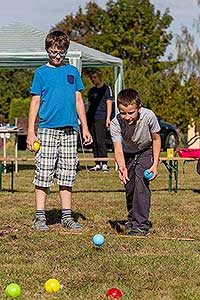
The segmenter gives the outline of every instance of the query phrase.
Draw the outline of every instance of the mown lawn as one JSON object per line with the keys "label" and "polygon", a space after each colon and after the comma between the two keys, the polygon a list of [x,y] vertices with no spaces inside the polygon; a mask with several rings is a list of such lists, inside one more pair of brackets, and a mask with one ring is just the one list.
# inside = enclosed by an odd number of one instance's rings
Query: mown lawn
{"label": "mown lawn", "polygon": [[[168,192],[168,179],[166,171],[162,163],[159,168],[160,173],[156,181],[151,184],[152,194],[151,220],[152,224],[151,234],[144,238],[127,237],[123,224],[126,219],[126,211],[124,193],[113,164],[111,162],[109,173],[88,173],[82,163],[82,170],[78,173],[73,195],[73,208],[76,219],[84,224],[84,228],[81,233],[76,234],[66,230],[59,225],[60,213],[60,206],[56,184],[51,190],[47,205],[47,214],[50,227],[49,232],[35,232],[31,228],[34,211],[34,188],[32,184],[33,170],[32,165],[20,164],[20,172],[15,175],[15,193],[9,193],[10,174],[3,174],[3,186],[4,190],[0,195],[0,228],[10,226],[18,229],[18,232],[0,236],[0,299],[5,299],[4,291],[9,282],[17,282],[23,289],[21,300],[60,300],[99,300],[108,299],[105,295],[106,291],[113,286],[119,288],[123,294],[122,300],[161,300],[195,300],[200,299],[200,228],[199,224],[200,210],[200,178],[196,173],[196,163],[192,162],[185,165],[184,170],[180,165],[179,172],[179,190],[177,194]],[[51,277],[58,279],[64,286],[62,290],[54,295],[47,294],[44,289],[44,282]],[[105,238],[105,245],[98,250],[92,245],[92,236],[97,233],[102,233]]]}

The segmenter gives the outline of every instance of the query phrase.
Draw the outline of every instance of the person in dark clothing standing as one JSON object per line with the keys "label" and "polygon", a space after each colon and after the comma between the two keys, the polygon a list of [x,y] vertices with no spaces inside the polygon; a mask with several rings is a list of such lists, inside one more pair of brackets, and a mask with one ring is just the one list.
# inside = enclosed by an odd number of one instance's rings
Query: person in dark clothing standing
{"label": "person in dark clothing standing", "polygon": [[[110,86],[106,85],[102,80],[101,73],[98,71],[94,71],[91,75],[91,80],[94,85],[89,91],[88,96],[89,108],[87,114],[87,120],[89,129],[93,138],[93,145],[92,143],[93,153],[94,157],[107,157],[106,138],[106,133],[110,126],[111,117],[112,109],[112,92]],[[96,165],[89,171],[97,171],[101,170],[105,172],[109,170],[106,162],[95,161]]]}

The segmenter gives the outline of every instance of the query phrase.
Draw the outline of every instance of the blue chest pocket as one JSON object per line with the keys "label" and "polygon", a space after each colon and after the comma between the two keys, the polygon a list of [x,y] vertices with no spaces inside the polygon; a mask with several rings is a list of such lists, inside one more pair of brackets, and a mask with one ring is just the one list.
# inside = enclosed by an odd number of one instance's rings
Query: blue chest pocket
{"label": "blue chest pocket", "polygon": [[71,84],[74,84],[74,76],[72,75],[67,75],[67,82]]}

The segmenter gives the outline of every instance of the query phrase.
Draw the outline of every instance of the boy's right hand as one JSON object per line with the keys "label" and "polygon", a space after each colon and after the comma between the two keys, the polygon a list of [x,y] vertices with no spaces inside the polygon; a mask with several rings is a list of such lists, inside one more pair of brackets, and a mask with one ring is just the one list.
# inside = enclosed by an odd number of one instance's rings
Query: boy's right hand
{"label": "boy's right hand", "polygon": [[119,177],[122,184],[126,184],[129,180],[128,175],[128,171],[126,167],[124,166],[119,166]]}
{"label": "boy's right hand", "polygon": [[86,146],[91,144],[93,141],[92,137],[88,129],[83,129],[83,133],[84,145],[86,145]]}
{"label": "boy's right hand", "polygon": [[27,145],[27,149],[32,152],[34,152],[34,142],[36,141],[40,142],[39,141],[35,135],[35,134],[31,135],[28,135],[26,141]]}

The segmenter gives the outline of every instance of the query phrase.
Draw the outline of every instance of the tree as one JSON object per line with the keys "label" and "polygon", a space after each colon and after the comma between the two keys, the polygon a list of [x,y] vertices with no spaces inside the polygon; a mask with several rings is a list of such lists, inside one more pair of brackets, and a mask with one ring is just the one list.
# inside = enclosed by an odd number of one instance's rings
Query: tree
{"label": "tree", "polygon": [[[193,73],[200,75],[199,65],[200,63],[200,51],[195,42],[195,37],[191,34],[186,26],[182,26],[181,31],[181,35],[177,35],[176,44],[177,52],[178,64],[177,68],[178,72],[181,72],[182,76],[187,76]],[[194,29],[196,29],[196,33],[200,35],[200,17],[199,15],[198,19],[194,19],[193,22]],[[200,0],[197,0],[197,4],[198,4],[200,8]]]}
{"label": "tree", "polygon": [[200,126],[200,79],[198,75],[194,73],[193,72],[185,83],[184,88],[184,94],[186,106],[185,118],[188,122],[188,124],[192,125],[194,122],[196,126]]}
{"label": "tree", "polygon": [[12,124],[16,123],[15,122],[15,118],[24,117],[28,117],[29,109],[31,98],[32,97],[27,97],[29,98],[14,98],[11,100],[9,112],[9,122]]}
{"label": "tree", "polygon": [[182,26],[181,31],[181,35],[177,35],[176,43],[177,53],[177,60],[178,62],[177,67],[177,71],[184,77],[193,72],[198,73],[199,73],[200,52],[199,51],[196,47],[194,37],[193,37],[185,26]]}
{"label": "tree", "polygon": [[[142,103],[145,107],[152,109],[156,114],[156,115],[161,116],[164,120],[176,125],[181,132],[187,132],[187,128],[190,121],[188,114],[188,103],[189,99],[187,98],[184,86],[181,85],[181,78],[179,74],[175,70],[176,65],[171,64],[171,67],[166,70],[156,72],[148,75],[145,67],[137,67],[133,70],[127,68],[126,76],[125,81],[126,79],[127,86],[132,86],[137,89],[140,95]],[[190,116],[192,113],[191,109]]]}
{"label": "tree", "polygon": [[[181,35],[178,35],[176,43],[177,51],[178,64],[177,65],[177,71],[181,77],[182,85],[182,99],[184,99],[184,104],[186,104],[179,109],[182,111],[184,106],[184,114],[182,121],[186,125],[184,126],[193,125],[194,122],[198,127],[200,124],[200,72],[199,68],[200,62],[200,51],[196,45],[194,37],[185,26],[182,26],[182,31]],[[200,17],[196,20],[194,20],[194,25],[196,29],[197,33],[200,33]],[[200,0],[197,0],[197,3],[200,7]]]}
{"label": "tree", "polygon": [[14,98],[26,98],[30,96],[30,88],[33,74],[33,70],[13,69],[3,69],[1,70],[0,71],[0,112],[4,117],[7,122],[8,120],[9,112],[11,100]]}
{"label": "tree", "polygon": [[81,7],[76,15],[66,16],[64,20],[56,25],[56,28],[65,30],[71,34],[71,39],[102,51],[129,61],[133,64],[141,66],[145,65],[154,70],[160,63],[160,57],[164,55],[166,48],[169,44],[172,38],[172,34],[166,31],[172,22],[172,18],[167,9],[162,17],[160,11],[155,11],[154,7],[149,0],[116,0],[118,1],[109,0],[106,5],[106,10],[102,9],[95,3],[91,1],[86,5],[86,11],[84,14]]}
{"label": "tree", "polygon": [[[140,94],[144,105],[154,110],[156,114],[162,116],[165,120],[177,125],[182,132],[187,132],[188,124],[190,124],[193,113],[191,106],[195,107],[196,112],[194,116],[196,121],[198,117],[197,101],[193,101],[197,98],[198,90],[196,86],[197,78],[191,77],[189,82],[184,75],[185,70],[182,63],[187,59],[187,63],[191,62],[191,48],[193,41],[186,28],[183,30],[183,34],[177,41],[177,46],[179,42],[179,55],[178,57],[179,69],[176,68],[177,61],[161,62],[161,58],[164,54],[167,47],[170,43],[173,35],[167,31],[173,19],[167,9],[162,16],[160,11],[156,11],[154,7],[149,0],[107,0],[106,9],[102,9],[98,5],[91,1],[86,5],[86,9],[84,12],[80,7],[78,12],[73,16],[68,16],[55,27],[68,31],[71,35],[71,39],[110,54],[122,58],[124,62],[125,86],[130,86],[136,88]],[[194,62],[199,58],[194,56],[193,60]],[[186,43],[182,44],[185,39]]]}
{"label": "tree", "polygon": [[106,11],[98,6],[95,2],[90,1],[86,5],[85,10],[85,14],[80,6],[76,15],[72,15],[72,14],[67,16],[53,28],[58,29],[66,31],[70,36],[72,40],[83,44],[87,46],[95,48],[97,41],[96,36],[99,36],[101,34],[105,17]]}

